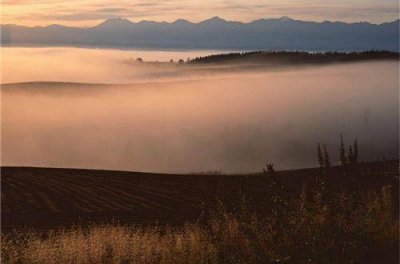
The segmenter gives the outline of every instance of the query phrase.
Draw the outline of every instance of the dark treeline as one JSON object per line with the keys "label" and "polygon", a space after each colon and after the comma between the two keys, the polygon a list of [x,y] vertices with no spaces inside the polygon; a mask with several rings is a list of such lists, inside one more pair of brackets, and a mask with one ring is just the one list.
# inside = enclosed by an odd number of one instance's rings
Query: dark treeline
{"label": "dark treeline", "polygon": [[268,64],[320,64],[338,62],[354,62],[359,61],[382,60],[399,60],[400,56],[399,52],[381,51],[370,50],[372,51],[356,52],[321,52],[277,51],[263,51],[243,52],[212,55],[201,57],[197,57],[189,61],[190,64],[195,64],[218,63],[222,64],[227,63],[245,63]]}

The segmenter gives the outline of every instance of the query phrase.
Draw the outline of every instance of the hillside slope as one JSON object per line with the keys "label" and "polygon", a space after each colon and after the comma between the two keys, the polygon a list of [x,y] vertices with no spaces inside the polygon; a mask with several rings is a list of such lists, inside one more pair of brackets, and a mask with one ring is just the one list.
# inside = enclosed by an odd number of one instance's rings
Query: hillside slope
{"label": "hillside slope", "polygon": [[[261,203],[268,186],[265,174],[258,174],[242,176],[236,175],[181,175],[142,173],[134,172],[44,168],[14,167],[2,167],[1,171],[2,229],[25,226],[43,228],[76,224],[87,224],[91,222],[106,222],[113,221],[142,224],[158,222],[176,224],[197,219],[205,206],[214,206],[217,198],[226,201],[237,200],[237,197],[244,194],[253,199],[254,204]],[[332,168],[328,176],[328,182],[333,190],[339,190],[347,186],[352,179],[351,175],[356,175],[364,188],[374,188],[389,184],[398,189],[398,161],[368,163],[346,172],[337,167]],[[305,184],[313,184],[315,176],[320,173],[319,169],[306,169],[302,170],[277,172],[285,188],[285,192],[298,193]]]}

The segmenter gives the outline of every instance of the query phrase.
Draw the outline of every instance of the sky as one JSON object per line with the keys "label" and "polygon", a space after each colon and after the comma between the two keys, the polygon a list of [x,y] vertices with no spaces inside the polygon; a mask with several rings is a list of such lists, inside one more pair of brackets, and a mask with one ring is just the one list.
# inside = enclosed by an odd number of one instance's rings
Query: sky
{"label": "sky", "polygon": [[106,19],[118,17],[125,18],[135,22],[145,20],[172,22],[180,18],[189,20],[193,22],[198,22],[214,16],[218,16],[228,20],[247,22],[262,18],[273,18],[288,16],[294,19],[320,21],[328,20],[335,21],[355,22],[366,21],[373,23],[381,23],[395,20],[399,18],[399,0],[337,0],[333,1],[323,0],[200,0],[164,0],[160,1],[148,0],[62,0],[1,0],[1,6],[2,24],[16,24],[30,26],[56,24],[85,27],[97,25]]}

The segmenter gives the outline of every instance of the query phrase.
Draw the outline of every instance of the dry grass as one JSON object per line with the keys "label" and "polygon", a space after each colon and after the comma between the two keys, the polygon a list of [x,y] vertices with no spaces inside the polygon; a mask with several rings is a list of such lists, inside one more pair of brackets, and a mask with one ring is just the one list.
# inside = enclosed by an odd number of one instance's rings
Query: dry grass
{"label": "dry grass", "polygon": [[163,227],[137,227],[117,225],[98,225],[85,228],[77,227],[62,231],[52,231],[45,233],[16,231],[3,234],[1,247],[2,253],[2,263],[279,263],[398,263],[398,227],[399,221],[397,207],[391,186],[385,186],[379,190],[331,192],[304,189],[298,197],[285,197],[284,193],[275,192],[271,197],[271,202],[262,213],[253,209],[249,200],[241,199],[235,208],[227,208],[222,202],[217,209],[207,214],[196,223],[177,228]]}
{"label": "dry grass", "polygon": [[3,258],[4,263],[199,263],[206,263],[216,259],[216,248],[208,242],[207,234],[200,228],[194,225],[185,227],[178,232],[167,228],[151,228],[144,230],[122,226],[108,225],[106,226],[93,226],[87,229],[76,228],[63,232],[48,233],[45,239],[36,233],[25,234],[24,237],[14,234],[4,237],[2,242]]}

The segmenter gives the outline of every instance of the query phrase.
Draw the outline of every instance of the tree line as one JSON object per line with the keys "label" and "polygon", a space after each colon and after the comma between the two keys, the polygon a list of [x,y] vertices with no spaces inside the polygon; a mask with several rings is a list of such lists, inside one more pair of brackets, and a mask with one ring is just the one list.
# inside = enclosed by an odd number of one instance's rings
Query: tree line
{"label": "tree line", "polygon": [[400,54],[397,52],[384,51],[374,50],[369,50],[371,51],[355,52],[311,52],[289,51],[262,51],[240,52],[223,54],[211,55],[201,57],[197,57],[187,62],[190,64],[223,63],[254,63],[267,64],[272,63],[295,64],[318,64],[336,62],[369,61],[367,60],[400,60]]}

